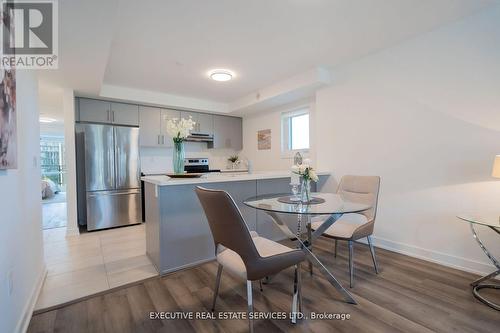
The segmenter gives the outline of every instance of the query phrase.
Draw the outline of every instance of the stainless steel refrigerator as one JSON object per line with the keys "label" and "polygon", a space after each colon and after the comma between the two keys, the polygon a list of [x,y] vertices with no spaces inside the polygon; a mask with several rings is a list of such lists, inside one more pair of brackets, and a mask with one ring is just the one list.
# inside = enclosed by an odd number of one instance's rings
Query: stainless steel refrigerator
{"label": "stainless steel refrigerator", "polygon": [[80,225],[86,225],[89,231],[139,223],[142,221],[141,208],[139,146],[139,128],[133,127],[78,123],[76,127],[77,188],[78,214],[78,221]]}

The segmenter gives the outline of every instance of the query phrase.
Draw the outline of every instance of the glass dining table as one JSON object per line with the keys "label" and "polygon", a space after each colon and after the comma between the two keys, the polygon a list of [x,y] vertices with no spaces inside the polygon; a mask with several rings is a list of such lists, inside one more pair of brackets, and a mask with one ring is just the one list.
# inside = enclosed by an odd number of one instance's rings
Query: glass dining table
{"label": "glass dining table", "polygon": [[[272,194],[259,196],[250,198],[244,201],[244,205],[266,212],[270,217],[273,223],[291,240],[297,242],[297,247],[303,251],[309,264],[309,269],[311,273],[314,265],[323,275],[343,297],[346,303],[357,304],[353,297],[340,283],[331,272],[312,251],[313,242],[320,236],[344,214],[361,212],[371,208],[370,205],[349,201],[339,194],[329,193],[312,193],[312,199],[307,203],[302,203],[289,194]],[[316,230],[312,231],[311,226],[311,216],[325,216],[323,222]],[[297,223],[292,227],[285,222],[283,217],[288,214],[292,214],[297,216]],[[301,231],[304,221],[306,229]],[[305,231],[306,236],[303,235]]]}
{"label": "glass dining table", "polygon": [[497,304],[480,295],[479,290],[487,288],[488,289],[500,289],[500,284],[488,283],[482,283],[491,279],[500,274],[500,264],[499,260],[495,258],[480,239],[475,230],[475,226],[482,226],[487,227],[500,235],[500,214],[485,214],[481,215],[473,214],[463,214],[457,216],[459,220],[467,222],[470,224],[470,228],[474,238],[485,254],[496,268],[496,271],[489,274],[476,280],[471,283],[473,295],[479,300],[485,304],[495,309],[500,311],[500,304]]}

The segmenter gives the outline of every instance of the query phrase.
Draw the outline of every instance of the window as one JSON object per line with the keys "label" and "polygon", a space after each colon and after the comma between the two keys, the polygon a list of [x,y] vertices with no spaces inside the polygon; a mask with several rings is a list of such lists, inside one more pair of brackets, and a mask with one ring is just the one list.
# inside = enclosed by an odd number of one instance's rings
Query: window
{"label": "window", "polygon": [[40,163],[42,179],[51,179],[55,184],[59,185],[62,191],[65,191],[66,181],[65,152],[64,143],[64,137],[41,136],[40,141]]}
{"label": "window", "polygon": [[292,112],[282,113],[282,152],[286,155],[291,155],[298,151],[304,152],[309,150],[310,146],[309,137],[309,111],[306,107]]}

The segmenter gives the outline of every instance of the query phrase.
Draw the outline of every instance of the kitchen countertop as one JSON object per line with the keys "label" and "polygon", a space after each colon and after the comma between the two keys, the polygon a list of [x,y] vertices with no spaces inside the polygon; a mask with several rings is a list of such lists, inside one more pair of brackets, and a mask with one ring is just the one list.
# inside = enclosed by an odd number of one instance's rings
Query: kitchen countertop
{"label": "kitchen countertop", "polygon": [[[176,178],[178,179],[171,178],[165,175],[161,176],[147,176],[141,177],[141,180],[155,185],[162,186],[182,185],[224,182],[243,181],[265,179],[287,178],[291,176],[291,171],[255,171],[251,173],[208,173],[199,178]],[[318,176],[330,175],[330,172],[317,172]]]}

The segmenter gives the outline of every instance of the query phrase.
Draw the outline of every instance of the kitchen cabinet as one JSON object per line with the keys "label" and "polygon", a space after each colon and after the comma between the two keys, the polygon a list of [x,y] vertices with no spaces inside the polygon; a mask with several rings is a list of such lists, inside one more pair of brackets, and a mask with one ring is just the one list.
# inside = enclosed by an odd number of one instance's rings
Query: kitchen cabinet
{"label": "kitchen cabinet", "polygon": [[214,132],[214,139],[212,148],[223,148],[237,150],[242,150],[242,119],[237,117],[215,115],[213,116]]}
{"label": "kitchen cabinet", "polygon": [[172,147],[173,143],[172,138],[168,136],[166,129],[168,119],[180,118],[180,112],[176,110],[164,109],[155,107],[139,106],[140,146],[149,147]]}
{"label": "kitchen cabinet", "polygon": [[107,123],[111,123],[111,103],[107,101],[104,101],[92,99],[80,98],[79,101],[79,120],[84,122]]}
{"label": "kitchen cabinet", "polygon": [[196,123],[192,132],[195,133],[208,134],[213,135],[213,115],[209,114],[185,111],[181,111],[181,117],[188,119],[190,116],[195,123]]}
{"label": "kitchen cabinet", "polygon": [[139,116],[138,105],[129,104],[123,103],[117,103],[111,102],[111,122],[114,124],[120,125],[139,126]]}
{"label": "kitchen cabinet", "polygon": [[179,119],[181,116],[181,112],[176,110],[168,109],[161,109],[161,127],[160,131],[162,136],[161,141],[162,143],[162,147],[173,147],[173,140],[168,134],[166,130],[168,120],[175,118]]}
{"label": "kitchen cabinet", "polygon": [[198,132],[196,133],[208,134],[213,135],[214,131],[214,116],[210,114],[200,113],[199,112],[197,122],[198,128]]}
{"label": "kitchen cabinet", "polygon": [[161,109],[153,107],[139,106],[139,138],[140,146],[153,147],[157,146],[161,146]]}
{"label": "kitchen cabinet", "polygon": [[78,120],[83,122],[102,123],[121,125],[135,126],[139,126],[139,113],[137,105],[122,103],[118,103],[100,100],[82,98],[78,98],[78,108],[76,111],[76,116]]}

